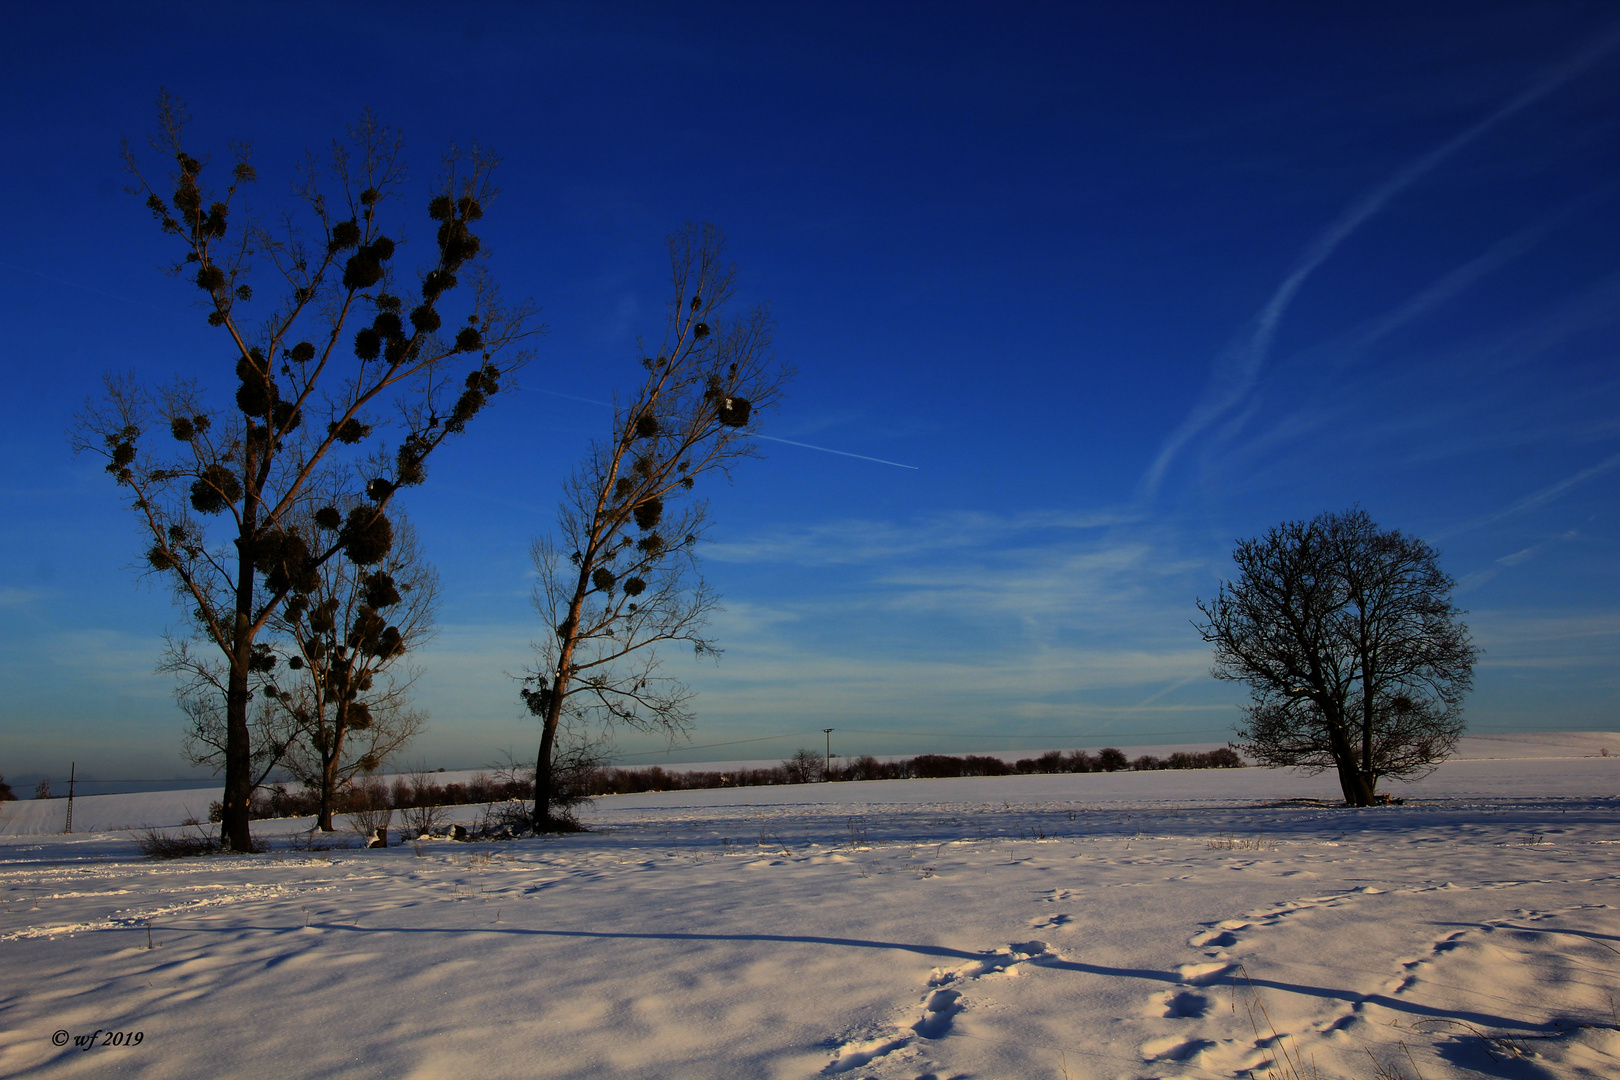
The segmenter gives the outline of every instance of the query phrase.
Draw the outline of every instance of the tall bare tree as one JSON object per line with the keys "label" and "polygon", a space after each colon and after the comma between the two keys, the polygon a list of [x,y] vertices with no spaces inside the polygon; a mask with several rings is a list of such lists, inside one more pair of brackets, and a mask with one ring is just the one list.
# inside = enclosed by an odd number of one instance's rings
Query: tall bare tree
{"label": "tall bare tree", "polygon": [[414,528],[396,516],[394,544],[375,567],[357,567],[350,560],[333,559],[320,566],[313,590],[293,593],[275,619],[275,628],[289,644],[288,676],[269,694],[296,734],[288,743],[284,764],[294,776],[318,793],[317,827],[331,832],[335,798],[357,773],[371,774],[409,743],[425,724],[426,715],[411,705],[409,691],[421,672],[407,663],[408,654],[431,638],[438,599],[438,576],[421,557]]}
{"label": "tall bare tree", "polygon": [[1464,729],[1461,710],[1478,652],[1449,597],[1455,581],[1438,568],[1438,553],[1422,540],[1379,528],[1362,509],[1276,525],[1263,537],[1239,542],[1234,553],[1239,579],[1222,584],[1214,600],[1197,602],[1205,621],[1194,625],[1215,649],[1215,678],[1248,682],[1253,696],[1238,734],[1243,749],[1267,765],[1336,770],[1348,805],[1371,805],[1380,777],[1411,778],[1424,774],[1452,753]]}
{"label": "tall bare tree", "polygon": [[596,444],[565,484],[555,534],[536,541],[532,552],[540,576],[533,601],[548,625],[537,663],[521,693],[542,727],[536,767],[533,823],[537,831],[560,827],[554,811],[576,794],[559,783],[559,751],[576,751],[597,732],[618,725],[679,734],[690,726],[689,688],[663,673],[658,645],[680,641],[702,656],[719,656],[706,627],[718,599],[701,576],[696,553],[708,522],[706,502],[688,495],[707,473],[729,474],[735,463],[758,454],[748,436],[759,410],[775,406],[790,372],[771,352],[772,323],[766,308],[756,307],[733,319],[723,313],[734,292],[734,269],[722,261],[724,241],[714,226],[687,226],[669,237],[673,292],[663,339],[657,350],[642,347],[645,376],[637,392],[616,402],[609,440]]}
{"label": "tall bare tree", "polygon": [[[241,205],[256,174],[246,146],[237,146],[224,190],[209,190],[206,161],[185,148],[183,105],[164,92],[152,147],[172,165],[166,180],[151,179],[127,143],[124,156],[134,185],[179,256],[170,272],[198,288],[207,322],[225,336],[236,389],[230,405],[213,400],[195,382],[177,381],[150,392],[133,377],[108,377],[104,397],[87,405],[74,436],[75,449],[103,455],[147,536],[146,562],[170,585],[197,635],[218,651],[223,662],[226,741],[222,839],[231,849],[249,850],[248,802],[253,784],[250,708],[256,665],[272,662],[257,640],[287,596],[309,584],[328,560],[342,556],[358,566],[374,566],[387,556],[394,536],[387,509],[396,490],[423,482],[429,455],[466,425],[526,357],[525,339],[537,332],[530,304],[503,304],[472,229],[495,194],[492,154],[450,151],[427,209],[434,238],[417,273],[394,271],[402,225],[389,211],[404,193],[401,137],[367,113],[321,162],[311,154],[298,169],[293,206],[259,216]],[[296,510],[313,476],[347,460],[348,511],[323,506],[318,530],[299,526]],[[387,467],[367,476],[357,465],[380,454]]]}

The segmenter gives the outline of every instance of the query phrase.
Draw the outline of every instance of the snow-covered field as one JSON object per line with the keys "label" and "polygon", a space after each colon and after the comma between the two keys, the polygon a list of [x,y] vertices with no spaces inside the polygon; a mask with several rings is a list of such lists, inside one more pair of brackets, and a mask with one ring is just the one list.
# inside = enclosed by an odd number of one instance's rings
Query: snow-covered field
{"label": "snow-covered field", "polygon": [[[1354,811],[1297,800],[1334,797],[1332,780],[1260,769],[875,782],[603,798],[585,815],[594,832],[559,838],[152,862],[139,857],[128,831],[0,837],[0,1076],[592,1077],[1195,1077],[1287,1075],[1284,1054],[1326,1077],[1586,1077],[1620,1076],[1620,734],[1505,738],[1405,789],[1406,806]],[[88,828],[159,823],[172,813],[146,794],[112,811],[80,799],[74,816]],[[13,828],[35,807],[25,802],[0,809]],[[259,823],[271,839],[308,822]]]}

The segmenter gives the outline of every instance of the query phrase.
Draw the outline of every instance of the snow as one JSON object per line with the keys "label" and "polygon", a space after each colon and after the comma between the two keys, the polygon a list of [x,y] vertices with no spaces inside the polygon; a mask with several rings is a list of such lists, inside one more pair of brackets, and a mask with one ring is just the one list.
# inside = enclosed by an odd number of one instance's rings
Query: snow
{"label": "snow", "polygon": [[[206,821],[209,804],[222,798],[221,788],[188,788],[127,794],[80,796],[74,800],[74,823],[76,832],[119,831],[177,826],[189,820]],[[1620,733],[1579,732],[1467,736],[1460,744],[1454,761],[1590,757],[1612,752],[1620,756]],[[0,804],[0,837],[61,832],[66,822],[67,799],[61,797],[50,800],[28,800]],[[1331,777],[1304,778],[1289,773],[1270,774],[1267,788],[1280,798],[1283,790],[1296,795],[1333,798],[1338,796]],[[771,767],[780,764],[779,758],[759,761],[705,762],[662,765],[666,772],[714,772]],[[1125,751],[1132,760],[1145,754],[1163,758],[1176,751],[1202,752],[1222,748],[1224,742],[1130,747]],[[493,775],[494,767],[482,770],[458,770],[431,774],[439,784],[465,783],[478,774]],[[1010,761],[1036,756],[1042,751],[1026,750],[981,752]],[[795,800],[803,797],[803,788],[787,787],[783,797]],[[758,797],[770,799],[769,789],[750,788]],[[1399,797],[1407,785],[1386,785]],[[1109,786],[1107,777],[1094,777],[1091,783]],[[384,784],[391,784],[397,774],[380,775]],[[1138,791],[1134,777],[1123,790]],[[892,755],[879,760],[892,760],[915,755]],[[846,792],[841,798],[862,798]]]}
{"label": "snow", "polygon": [[[307,1077],[1123,1077],[1286,1076],[1284,1056],[1327,1077],[1372,1077],[1393,1066],[1409,1077],[1605,1078],[1620,1075],[1620,797],[1619,734],[1506,737],[1404,789],[1405,806],[1353,811],[1306,800],[1334,798],[1332,778],[1258,769],[893,781],[604,797],[586,813],[592,833],[484,845],[429,840],[413,846],[153,862],[139,857],[124,826],[180,819],[156,794],[77,799],[74,818],[99,832],[16,835],[28,802],[7,804],[0,847],[0,1076],[189,1078],[277,1071]],[[96,1030],[143,1033],[139,1045],[73,1045]],[[259,835],[287,839],[308,821],[257,823]]]}

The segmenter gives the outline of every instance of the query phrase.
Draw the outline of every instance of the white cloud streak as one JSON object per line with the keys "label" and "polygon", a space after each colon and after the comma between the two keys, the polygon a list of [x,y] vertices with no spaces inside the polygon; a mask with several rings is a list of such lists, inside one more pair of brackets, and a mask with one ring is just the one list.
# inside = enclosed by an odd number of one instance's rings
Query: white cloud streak
{"label": "white cloud streak", "polygon": [[1499,611],[1476,612],[1472,619],[1475,642],[1484,648],[1478,670],[1505,669],[1592,669],[1581,681],[1581,689],[1590,690],[1597,681],[1613,682],[1616,660],[1620,655],[1620,613],[1543,614]]}
{"label": "white cloud streak", "polygon": [[1486,568],[1466,575],[1460,579],[1455,590],[1456,594],[1461,595],[1478,588],[1496,577],[1505,570],[1527,562],[1535,557],[1544,549],[1550,545],[1575,538],[1579,535],[1575,529],[1566,532],[1496,559]]}
{"label": "white cloud streak", "polygon": [[1616,453],[1601,461],[1519,500],[1503,509],[1475,519],[1441,534],[1442,539],[1468,532],[1539,507],[1555,500],[1577,487],[1620,466],[1620,453]]}
{"label": "white cloud streak", "polygon": [[[1441,163],[1497,126],[1568,83],[1620,44],[1620,26],[1616,26],[1590,46],[1554,69],[1552,73],[1483,119],[1472,124],[1436,148],[1406,164],[1383,183],[1353,202],[1330,226],[1314,238],[1293,270],[1284,278],[1254,318],[1249,336],[1218,359],[1211,387],[1163,445],[1139,487],[1140,497],[1152,498],[1168,470],[1183,448],[1250,395],[1266,360],[1279,323],[1306,280],[1350,236],[1383,209],[1395,197],[1438,167]],[[1427,302],[1432,305],[1442,297],[1438,295]]]}
{"label": "white cloud streak", "polygon": [[705,557],[718,562],[751,563],[778,562],[806,566],[890,561],[897,563],[922,553],[979,548],[1042,532],[1070,535],[1075,532],[1124,525],[1139,520],[1133,515],[1110,512],[1079,514],[1040,511],[1006,517],[977,512],[960,512],[904,524],[889,521],[847,520],[828,522],[790,533],[778,532],[711,544],[704,549]]}

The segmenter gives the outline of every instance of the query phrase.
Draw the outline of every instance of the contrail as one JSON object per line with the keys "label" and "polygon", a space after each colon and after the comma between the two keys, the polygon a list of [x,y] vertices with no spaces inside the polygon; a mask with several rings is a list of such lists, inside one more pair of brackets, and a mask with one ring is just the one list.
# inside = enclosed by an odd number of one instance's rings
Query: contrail
{"label": "contrail", "polygon": [[95,295],[117,300],[137,306],[157,309],[155,305],[92,287],[84,284],[4,261],[0,261],[0,266],[21,273],[26,274]]}
{"label": "contrail", "polygon": [[1187,676],[1171,682],[1138,703],[1135,708],[1140,709],[1158,700],[1177,689],[1203,677],[1203,672],[1197,675]]}
{"label": "contrail", "polygon": [[918,471],[919,467],[895,462],[884,459],[842,451],[755,433],[754,437],[757,438],[838,455],[855,458]]}
{"label": "contrail", "polygon": [[1593,478],[1620,467],[1620,452],[1604,460],[1524,498],[1506,508],[1480,518],[1438,535],[1441,539],[1467,532],[1540,506],[1557,499],[1573,488]]}
{"label": "contrail", "polygon": [[[754,433],[752,437],[756,438],[848,457],[914,470],[919,470],[917,466],[908,465],[874,457],[852,453],[791,440]],[[612,408],[612,403],[559,392],[542,389],[540,392],[571,400]]]}
{"label": "contrail", "polygon": [[569,394],[543,389],[545,388],[537,388],[542,393],[566,399],[600,406],[608,408],[613,408],[611,403]]}
{"label": "contrail", "polygon": [[1548,77],[1433,150],[1412,161],[1379,186],[1350,205],[1333,224],[1314,239],[1293,271],[1285,278],[1256,316],[1254,329],[1247,342],[1223,356],[1227,387],[1202,401],[1165,443],[1140,487],[1143,496],[1154,495],[1175,455],[1192,439],[1246,396],[1254,385],[1282,316],[1305,281],[1349,236],[1386,206],[1394,197],[1437,167],[1440,163],[1499,124],[1572,80],[1620,43],[1620,24],[1594,44],[1555,69]]}
{"label": "contrail", "polygon": [[1530,546],[1496,559],[1484,569],[1464,576],[1458,583],[1455,592],[1460,595],[1479,587],[1493,579],[1505,569],[1514,567],[1533,557],[1543,549],[1556,542],[1574,539],[1579,535],[1578,530],[1572,529]]}
{"label": "contrail", "polygon": [[1589,194],[1498,241],[1483,253],[1452,269],[1392,311],[1375,320],[1354,337],[1351,345],[1360,351],[1368,348],[1463,292],[1495,270],[1527,253],[1558,225],[1598,201],[1599,195]]}

